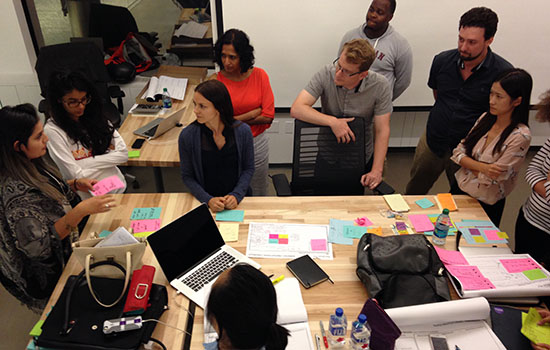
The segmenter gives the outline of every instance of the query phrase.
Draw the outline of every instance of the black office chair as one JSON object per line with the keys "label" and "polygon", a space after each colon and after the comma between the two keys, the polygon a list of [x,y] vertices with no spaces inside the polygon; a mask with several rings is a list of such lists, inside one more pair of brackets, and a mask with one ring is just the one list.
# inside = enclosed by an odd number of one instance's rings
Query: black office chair
{"label": "black office chair", "polygon": [[[360,183],[360,178],[365,172],[365,131],[363,118],[355,118],[349,125],[355,135],[356,141],[347,144],[338,142],[330,127],[314,125],[295,119],[292,179],[290,185],[284,174],[273,175],[272,180],[278,196],[303,195],[364,195],[364,188]],[[384,182],[373,191],[377,194],[387,194],[395,192],[387,183]]]}
{"label": "black office chair", "polygon": [[[104,63],[103,54],[97,46],[90,42],[73,42],[69,43],[45,46],[40,49],[35,67],[37,73],[41,91],[41,96],[46,97],[48,89],[49,80],[54,72],[61,71],[77,71],[81,73],[94,83],[102,100],[104,112],[108,120],[117,128],[120,126],[123,112],[123,104],[122,99],[125,95],[118,85],[108,86],[110,78]],[[42,100],[39,104],[39,111],[46,114],[46,101]],[[117,98],[117,107],[111,102],[111,98]]]}

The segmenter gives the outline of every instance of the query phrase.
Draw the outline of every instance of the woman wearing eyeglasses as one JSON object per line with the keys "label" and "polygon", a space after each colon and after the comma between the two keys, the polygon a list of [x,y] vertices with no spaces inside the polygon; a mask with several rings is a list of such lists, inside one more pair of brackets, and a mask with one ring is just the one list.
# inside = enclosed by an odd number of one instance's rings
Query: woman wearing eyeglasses
{"label": "woman wearing eyeglasses", "polygon": [[[59,168],[64,179],[93,178],[99,180],[115,175],[126,185],[126,182],[123,175],[116,165],[124,163],[128,160],[128,152],[125,142],[103,113],[101,100],[93,84],[80,73],[72,72],[68,73],[56,73],[51,77],[48,87],[48,110],[44,130],[49,139],[48,150],[51,157]],[[80,198],[90,198],[90,193],[79,191]],[[111,193],[123,193],[126,187],[114,191]]]}
{"label": "woman wearing eyeglasses", "polygon": [[269,151],[268,138],[265,132],[271,125],[275,114],[274,97],[267,73],[262,69],[254,66],[254,49],[250,42],[248,37],[243,31],[236,29],[230,29],[219,38],[215,45],[215,60],[221,70],[215,77],[226,86],[230,94],[234,112],[234,119],[245,123],[250,126],[254,139],[254,158],[255,172],[250,184],[253,196],[267,196],[268,163]]}

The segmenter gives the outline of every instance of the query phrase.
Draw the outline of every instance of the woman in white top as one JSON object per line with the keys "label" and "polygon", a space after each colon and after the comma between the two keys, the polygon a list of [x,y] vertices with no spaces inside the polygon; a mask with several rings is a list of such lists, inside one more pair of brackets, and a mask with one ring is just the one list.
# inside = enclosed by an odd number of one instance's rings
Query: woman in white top
{"label": "woman in white top", "polygon": [[482,115],[468,134],[454,150],[451,159],[462,167],[455,174],[459,189],[451,189],[455,193],[464,192],[477,199],[493,223],[499,226],[505,203],[505,198],[513,189],[517,182],[519,169],[524,160],[530,146],[531,136],[528,126],[530,96],[533,82],[531,76],[524,70],[515,68],[501,72],[492,84],[489,101],[489,111]]}
{"label": "woman in white top", "polygon": [[[64,179],[93,178],[100,180],[115,175],[126,185],[124,177],[117,165],[124,163],[128,160],[128,153],[126,145],[123,139],[107,119],[103,113],[101,100],[94,85],[80,73],[71,72],[69,73],[55,73],[50,80],[47,93],[48,111],[44,130],[49,139],[48,148],[49,154],[59,168]],[[90,193],[79,191],[80,198],[90,198]],[[113,193],[123,193],[126,187],[113,191]]]}

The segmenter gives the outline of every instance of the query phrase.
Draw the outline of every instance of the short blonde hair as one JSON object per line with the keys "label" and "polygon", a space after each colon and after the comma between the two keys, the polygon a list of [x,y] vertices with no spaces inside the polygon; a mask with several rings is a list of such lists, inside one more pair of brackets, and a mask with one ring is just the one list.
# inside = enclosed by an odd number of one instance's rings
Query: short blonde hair
{"label": "short blonde hair", "polygon": [[375,57],[375,50],[367,40],[363,39],[354,39],[350,41],[345,43],[343,47],[343,51],[345,51],[345,56],[348,61],[354,64],[359,64],[359,68],[361,72],[367,71],[370,67],[374,61]]}
{"label": "short blonde hair", "polygon": [[541,99],[541,100],[536,106],[537,111],[536,118],[539,122],[550,122],[550,90],[548,90],[542,94]]}

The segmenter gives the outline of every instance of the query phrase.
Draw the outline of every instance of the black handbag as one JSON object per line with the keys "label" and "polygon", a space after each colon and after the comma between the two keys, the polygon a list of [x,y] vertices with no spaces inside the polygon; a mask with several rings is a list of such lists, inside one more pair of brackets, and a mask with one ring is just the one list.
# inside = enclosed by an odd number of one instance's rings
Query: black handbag
{"label": "black handbag", "polygon": [[374,234],[367,233],[361,237],[358,245],[356,274],[366,287],[369,296],[375,298],[383,308],[391,308],[450,300],[450,296],[447,281],[444,275],[444,267],[433,247],[423,235],[419,234],[380,237]]}
{"label": "black handbag", "polygon": [[[109,309],[99,305],[91,295],[82,273],[78,276],[70,276],[58,300],[42,326],[42,332],[35,343],[39,346],[57,349],[102,350],[131,350],[138,349],[140,345],[149,341],[157,322],[145,322],[140,329],[110,334],[103,334],[103,321],[122,317],[124,302],[119,302]],[[151,290],[148,309],[141,315],[143,320],[159,318],[167,307],[168,299],[166,287],[161,285],[153,284]],[[124,280],[98,277],[92,277],[94,290],[102,300],[112,301],[116,300],[124,286]]]}

